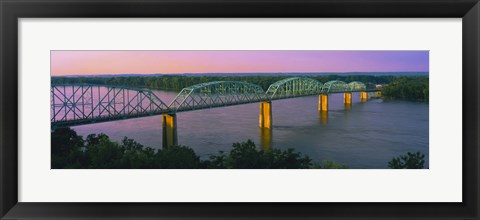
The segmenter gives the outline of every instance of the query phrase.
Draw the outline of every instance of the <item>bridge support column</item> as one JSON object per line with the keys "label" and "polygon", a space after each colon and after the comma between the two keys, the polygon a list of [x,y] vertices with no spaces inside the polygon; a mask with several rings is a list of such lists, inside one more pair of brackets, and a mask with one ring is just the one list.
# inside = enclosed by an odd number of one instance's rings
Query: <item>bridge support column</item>
{"label": "bridge support column", "polygon": [[368,96],[367,92],[361,92],[360,94],[360,98],[362,102],[366,102],[368,98]]}
{"label": "bridge support column", "polygon": [[176,114],[163,114],[162,117],[162,131],[163,135],[162,136],[163,148],[165,148],[176,145],[178,144],[177,135],[177,125]]}
{"label": "bridge support column", "polygon": [[352,103],[352,94],[349,92],[345,92],[344,95],[344,104],[348,105]]}
{"label": "bridge support column", "polygon": [[326,94],[321,94],[320,96],[319,94],[318,105],[318,111],[326,111],[324,112],[328,111],[328,95]]}
{"label": "bridge support column", "polygon": [[259,123],[259,127],[262,128],[266,128],[270,129],[272,125],[272,117],[271,102],[261,102],[260,105]]}

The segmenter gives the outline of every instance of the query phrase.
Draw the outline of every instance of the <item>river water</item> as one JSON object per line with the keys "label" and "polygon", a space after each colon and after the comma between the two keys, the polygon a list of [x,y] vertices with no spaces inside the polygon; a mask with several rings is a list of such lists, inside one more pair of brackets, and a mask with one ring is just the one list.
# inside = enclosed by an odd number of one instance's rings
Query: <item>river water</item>
{"label": "river water", "polygon": [[[365,103],[360,102],[359,93],[353,93],[353,104],[347,109],[343,103],[343,94],[332,94],[329,98],[329,111],[325,114],[319,113],[317,109],[318,97],[314,96],[272,101],[273,127],[271,131],[259,129],[259,103],[177,113],[178,144],[190,147],[202,158],[206,159],[210,155],[222,151],[228,152],[234,142],[241,142],[250,139],[254,141],[259,148],[273,148],[284,149],[293,148],[297,151],[309,156],[315,161],[332,160],[346,165],[350,168],[387,168],[388,163],[392,158],[402,154],[419,151],[427,156],[425,165],[428,169],[429,113],[428,104],[403,101],[394,101],[378,99],[370,99]],[[162,133],[161,116],[148,117],[72,127],[80,135],[85,136],[92,133],[104,133],[114,140],[119,141],[125,136],[131,138],[144,145],[159,149],[162,145]],[[167,105],[178,94],[175,92],[154,91]]]}

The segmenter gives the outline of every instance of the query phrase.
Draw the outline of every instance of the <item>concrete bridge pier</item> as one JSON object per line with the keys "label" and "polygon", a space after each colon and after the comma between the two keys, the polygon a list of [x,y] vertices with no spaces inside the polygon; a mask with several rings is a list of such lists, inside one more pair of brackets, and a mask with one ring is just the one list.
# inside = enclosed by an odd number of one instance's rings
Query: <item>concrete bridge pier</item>
{"label": "concrete bridge pier", "polygon": [[163,114],[162,117],[162,134],[163,132],[162,138],[163,148],[166,148],[171,146],[178,145],[177,132],[177,123],[176,114]]}
{"label": "concrete bridge pier", "polygon": [[262,128],[266,128],[270,129],[272,126],[272,113],[271,102],[261,102],[260,104],[259,123],[259,127]]}
{"label": "concrete bridge pier", "polygon": [[352,93],[350,92],[345,92],[344,95],[344,104],[348,105],[352,103]]}
{"label": "concrete bridge pier", "polygon": [[361,92],[360,95],[360,99],[362,102],[366,102],[368,98],[368,93],[366,92]]}
{"label": "concrete bridge pier", "polygon": [[321,94],[320,96],[319,94],[318,103],[318,111],[326,111],[324,112],[328,111],[328,95],[326,94]]}

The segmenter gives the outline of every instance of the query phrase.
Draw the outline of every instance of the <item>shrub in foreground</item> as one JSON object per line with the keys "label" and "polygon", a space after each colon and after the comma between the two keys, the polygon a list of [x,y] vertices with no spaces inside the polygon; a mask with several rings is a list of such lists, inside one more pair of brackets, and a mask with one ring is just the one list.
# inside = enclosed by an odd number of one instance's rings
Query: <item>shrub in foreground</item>
{"label": "shrub in foreground", "polygon": [[409,152],[405,155],[402,155],[398,157],[394,157],[389,163],[388,161],[388,167],[394,169],[420,169],[424,168],[425,159],[425,155],[419,152],[413,153]]}

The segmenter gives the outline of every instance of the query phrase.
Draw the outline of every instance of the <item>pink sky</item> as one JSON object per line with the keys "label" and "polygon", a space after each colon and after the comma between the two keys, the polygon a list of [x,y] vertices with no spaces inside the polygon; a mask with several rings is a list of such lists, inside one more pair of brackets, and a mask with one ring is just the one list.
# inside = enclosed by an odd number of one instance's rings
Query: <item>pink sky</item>
{"label": "pink sky", "polygon": [[194,73],[215,73],[284,72],[429,72],[429,51],[307,51],[303,51],[51,51],[51,75],[55,76],[76,75],[115,74]]}

